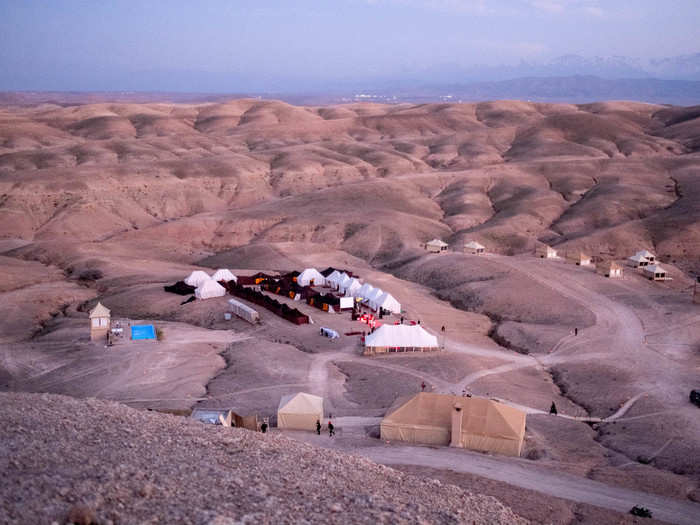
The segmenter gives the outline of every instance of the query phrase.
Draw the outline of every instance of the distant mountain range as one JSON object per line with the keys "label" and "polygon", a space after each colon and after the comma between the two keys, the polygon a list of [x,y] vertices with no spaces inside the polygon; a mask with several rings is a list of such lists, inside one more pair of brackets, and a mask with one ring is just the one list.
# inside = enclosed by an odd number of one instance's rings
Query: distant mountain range
{"label": "distant mountain range", "polygon": [[465,82],[494,81],[528,77],[596,76],[606,79],[653,78],[667,80],[700,80],[700,53],[648,60],[622,56],[598,57],[586,57],[572,54],[560,56],[547,61],[523,61],[514,65],[499,65],[495,66],[477,65],[464,67],[452,64],[437,64],[423,71],[406,72],[395,76],[411,77],[415,80],[430,76],[443,82],[458,78]]}
{"label": "distant mountain range", "polygon": [[[103,101],[130,101],[207,102],[246,97],[275,98],[298,104],[326,104],[342,102],[367,101],[383,102],[474,101],[506,99],[578,103],[607,100],[629,100],[678,105],[700,105],[700,53],[650,60],[644,60],[621,56],[603,57],[585,57],[578,55],[565,55],[546,61],[496,66],[463,66],[452,64],[435,64],[428,68],[388,72],[382,77],[364,78],[360,73],[347,78],[325,79],[300,76],[293,79],[275,78],[260,79],[254,75],[183,71],[145,71],[136,75],[114,74],[114,81],[106,84],[116,88],[109,91],[14,91],[0,92],[0,105],[28,105],[47,102],[69,104]],[[187,92],[193,78],[197,80],[198,93]],[[168,89],[147,89],[153,85],[168,86]]]}

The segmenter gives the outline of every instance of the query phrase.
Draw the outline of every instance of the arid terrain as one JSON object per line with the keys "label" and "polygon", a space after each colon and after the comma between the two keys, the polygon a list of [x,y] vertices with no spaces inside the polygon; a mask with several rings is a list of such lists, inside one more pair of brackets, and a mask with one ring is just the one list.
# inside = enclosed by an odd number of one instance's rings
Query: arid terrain
{"label": "arid terrain", "polygon": [[[222,407],[273,418],[281,396],[301,390],[325,396],[326,410],[338,420],[339,440],[289,433],[291,438],[362,455],[422,477],[437,478],[475,493],[492,494],[533,523],[633,522],[626,513],[634,504],[649,507],[658,521],[695,524],[700,511],[700,409],[687,401],[691,389],[700,387],[700,304],[693,303],[693,289],[700,270],[700,108],[617,102],[576,105],[503,101],[473,104],[293,106],[277,101],[242,100],[201,104],[113,103],[0,107],[0,390],[53,393],[118,401],[139,409],[186,410],[195,407]],[[296,326],[263,309],[259,325],[223,318],[227,297],[181,304],[183,297],[162,290],[197,269],[229,268],[237,275],[329,267],[346,268],[400,300],[404,315],[440,336],[444,351],[428,355],[362,356],[358,337],[345,335],[366,328],[345,314],[329,314],[292,300],[279,299],[311,316],[316,324]],[[458,450],[386,444],[377,439],[379,419],[398,396],[419,391],[423,381],[435,392],[471,393],[503,400],[528,412],[525,450],[518,460]],[[119,319],[153,321],[163,334],[162,341],[126,343],[109,348],[90,341],[87,313],[100,300]],[[672,280],[653,282],[626,266],[623,279],[609,279],[568,259],[583,251],[597,263],[624,260],[642,248],[654,252]],[[434,237],[449,243],[448,253],[430,254],[421,245]],[[533,254],[545,242],[558,250],[560,259],[541,259]],[[486,256],[464,253],[463,244],[473,239],[486,246]],[[318,336],[319,325],[336,329],[342,336],[334,341]],[[554,401],[560,416],[547,414]],[[11,393],[3,403],[21,402]]]}

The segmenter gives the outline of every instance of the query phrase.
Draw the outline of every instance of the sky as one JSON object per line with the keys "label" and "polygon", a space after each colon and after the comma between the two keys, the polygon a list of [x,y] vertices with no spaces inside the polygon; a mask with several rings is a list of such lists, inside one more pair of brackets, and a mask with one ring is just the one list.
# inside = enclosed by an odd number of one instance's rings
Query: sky
{"label": "sky", "polygon": [[700,0],[451,0],[53,0],[0,0],[0,90],[149,91],[231,92],[316,90],[383,79],[403,79],[408,82],[428,76],[466,75],[473,66],[495,66],[547,61],[562,55],[637,57],[640,61],[700,52]]}

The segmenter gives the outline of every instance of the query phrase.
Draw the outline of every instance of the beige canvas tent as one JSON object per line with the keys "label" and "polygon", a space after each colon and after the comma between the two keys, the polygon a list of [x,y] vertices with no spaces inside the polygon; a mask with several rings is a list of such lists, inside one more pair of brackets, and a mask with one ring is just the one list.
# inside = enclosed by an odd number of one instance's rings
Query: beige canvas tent
{"label": "beige canvas tent", "polygon": [[324,415],[323,410],[323,398],[315,395],[300,392],[282,397],[278,408],[277,417],[277,424],[278,428],[305,430],[316,430],[316,420],[323,422]]}
{"label": "beige canvas tent", "polygon": [[409,398],[400,398],[388,411],[380,426],[381,439],[383,440],[457,447],[512,456],[520,456],[525,432],[526,416],[525,412],[496,401],[480,398],[421,392]]}
{"label": "beige canvas tent", "polygon": [[433,239],[425,244],[426,250],[430,252],[435,253],[446,251],[449,245],[446,243],[438,239]]}
{"label": "beige canvas tent", "polygon": [[542,258],[557,258],[557,251],[553,248],[548,245],[544,244],[537,247],[536,250],[536,255]]}
{"label": "beige canvas tent", "polygon": [[576,265],[583,266],[590,266],[592,263],[592,257],[582,252],[577,252],[572,255],[568,256]]}
{"label": "beige canvas tent", "polygon": [[596,265],[596,271],[606,277],[613,278],[621,278],[623,275],[623,270],[622,266],[613,261],[609,261]]}

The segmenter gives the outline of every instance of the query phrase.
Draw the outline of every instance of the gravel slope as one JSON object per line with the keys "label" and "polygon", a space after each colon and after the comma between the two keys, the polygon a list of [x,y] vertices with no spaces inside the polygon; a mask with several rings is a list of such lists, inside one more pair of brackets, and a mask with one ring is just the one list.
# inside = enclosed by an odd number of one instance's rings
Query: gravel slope
{"label": "gravel slope", "polygon": [[138,411],[116,403],[91,399],[81,400],[50,394],[1,393],[0,470],[5,474],[0,489],[0,523],[65,523],[71,514],[75,519],[94,517],[94,523],[189,523],[219,525],[238,523],[458,523],[527,523],[492,497],[471,494],[455,487],[407,475],[364,459],[296,442],[274,434],[263,435],[242,430],[206,426],[181,417]]}

